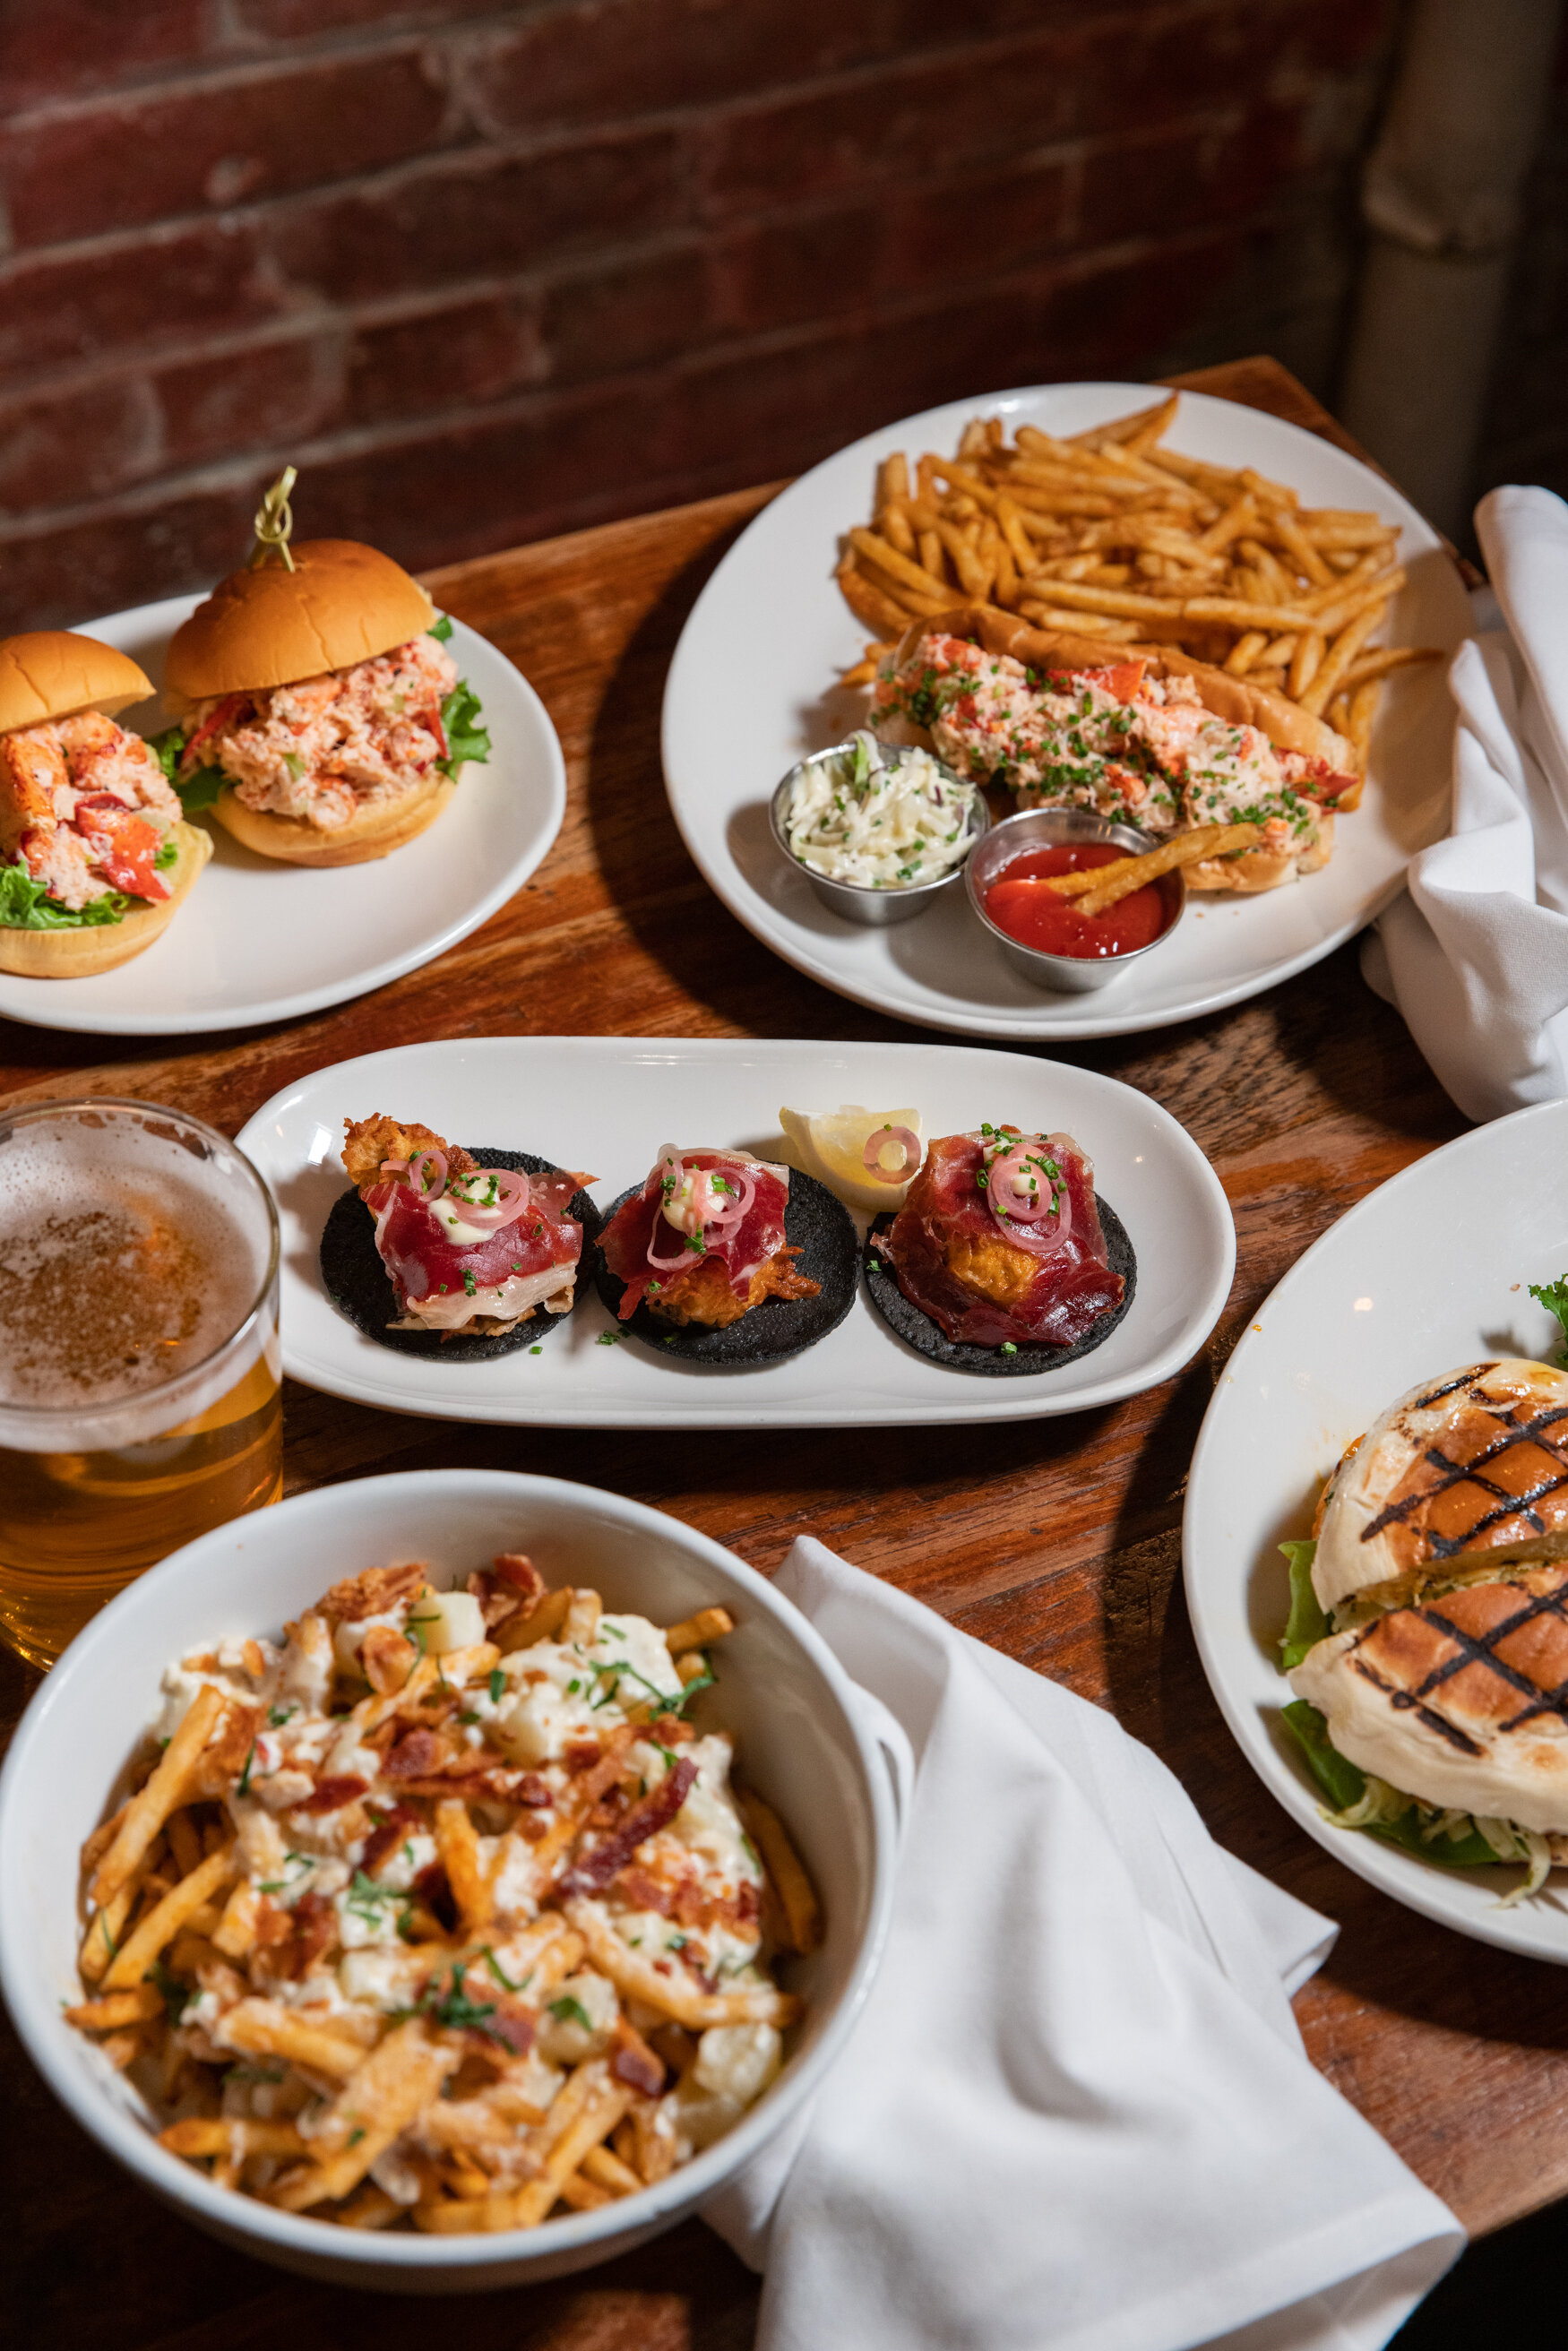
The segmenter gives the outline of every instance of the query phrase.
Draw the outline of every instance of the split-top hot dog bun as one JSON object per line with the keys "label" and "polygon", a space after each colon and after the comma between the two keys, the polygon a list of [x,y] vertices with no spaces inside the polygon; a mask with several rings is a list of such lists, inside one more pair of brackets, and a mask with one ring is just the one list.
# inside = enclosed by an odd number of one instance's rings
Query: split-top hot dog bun
{"label": "split-top hot dog bun", "polygon": [[[429,630],[438,615],[426,591],[392,559],[357,541],[327,539],[293,544],[293,570],[274,560],[238,571],[224,581],[175,633],[168,649],[164,676],[166,690],[182,705],[235,693],[258,693],[371,659]],[[454,778],[437,773],[388,806],[368,808],[330,832],[302,820],[249,809],[225,786],[214,806],[214,814],[232,835],[258,854],[299,864],[329,868],[380,858],[423,831],[445,806],[455,787]]]}
{"label": "split-top hot dog bun", "polygon": [[[895,649],[894,663],[901,667],[925,636],[934,632],[973,640],[992,653],[1009,655],[1033,671],[1107,670],[1124,663],[1142,662],[1147,674],[1158,678],[1181,674],[1190,678],[1206,709],[1233,725],[1253,726],[1279,749],[1325,761],[1332,771],[1358,780],[1337,795],[1337,807],[1351,810],[1361,797],[1354,747],[1324,723],[1285,697],[1187,656],[1172,644],[1145,645],[1039,628],[995,607],[972,604],[936,613],[912,622]],[[1316,871],[1328,862],[1333,843],[1333,813],[1324,811],[1316,843],[1308,852],[1253,850],[1239,857],[1201,861],[1185,868],[1188,889],[1252,893],[1272,888],[1296,873]]]}
{"label": "split-top hot dog bun", "polygon": [[[71,632],[27,632],[0,641],[0,736],[95,709],[109,716],[152,695],[154,688],[131,657],[99,641]],[[143,951],[165,929],[213,852],[210,839],[201,829],[181,821],[171,829],[178,860],[159,875],[168,897],[137,905],[116,922],[53,930],[28,930],[0,924],[0,970],[34,978],[86,977],[113,969]],[[13,858],[22,813],[0,805],[0,857]]]}

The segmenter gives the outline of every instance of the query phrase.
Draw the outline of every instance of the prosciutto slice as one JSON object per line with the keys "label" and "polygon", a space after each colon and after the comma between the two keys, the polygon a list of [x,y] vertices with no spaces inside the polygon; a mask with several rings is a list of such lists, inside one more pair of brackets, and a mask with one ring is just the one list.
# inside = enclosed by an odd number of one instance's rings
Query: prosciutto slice
{"label": "prosciutto slice", "polygon": [[750,1303],[755,1278],[784,1246],[789,1172],[787,1167],[759,1161],[744,1153],[698,1147],[679,1154],[684,1169],[722,1173],[730,1170],[751,1178],[754,1193],[742,1218],[723,1232],[707,1226],[688,1252],[689,1261],[662,1271],[647,1259],[651,1241],[658,1257],[674,1257],[681,1235],[661,1214],[665,1168],[662,1158],[650,1172],[641,1193],[623,1204],[605,1228],[600,1242],[610,1271],[625,1285],[617,1318],[627,1321],[652,1288],[651,1306],[698,1267],[714,1261],[722,1266],[734,1298]]}
{"label": "prosciutto slice", "polygon": [[894,1269],[902,1291],[953,1340],[995,1347],[1006,1343],[1068,1346],[1084,1336],[1100,1314],[1120,1303],[1125,1284],[1110,1268],[1095,1198],[1092,1165],[1070,1136],[1051,1136],[1050,1154],[1060,1167],[1071,1205],[1070,1228],[1058,1249],[1041,1259],[1005,1238],[977,1178],[996,1139],[977,1133],[936,1138],[881,1249]]}
{"label": "prosciutto slice", "polygon": [[403,1316],[418,1325],[457,1329],[478,1317],[515,1322],[541,1301],[552,1312],[570,1306],[573,1274],[581,1251],[581,1226],[566,1213],[580,1179],[568,1172],[529,1176],[529,1204],[514,1222],[471,1239],[452,1234],[439,1211],[461,1213],[461,1200],[445,1197],[434,1204],[420,1196],[402,1177],[384,1177],[361,1188],[361,1196],[375,1217],[375,1245],[389,1273]]}

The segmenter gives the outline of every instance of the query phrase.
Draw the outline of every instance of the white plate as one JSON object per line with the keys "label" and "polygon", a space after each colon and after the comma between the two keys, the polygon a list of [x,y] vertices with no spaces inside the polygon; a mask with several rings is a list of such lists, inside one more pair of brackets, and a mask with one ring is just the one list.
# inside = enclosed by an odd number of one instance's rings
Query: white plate
{"label": "white plate", "polygon": [[[559,740],[540,698],[507,659],[478,633],[454,621],[450,650],[480,697],[493,747],[488,763],[467,765],[453,799],[429,831],[384,859],[338,870],[303,870],[254,855],[210,820],[215,854],[164,934],[146,952],[111,973],[66,981],[0,974],[0,1014],[45,1028],[130,1037],[189,1034],[295,1019],[379,987],[438,956],[475,930],[513,895],[544,858],[560,828],[565,808],[565,768]],[[202,600],[185,595],[81,624],[84,631],[134,656],[157,686],[169,638]],[[122,722],[151,735],[167,720],[151,701],[121,714]]]}
{"label": "white plate", "polygon": [[[273,1097],[238,1138],[276,1193],[284,1233],[281,1319],[286,1370],[309,1385],[380,1407],[469,1421],[640,1427],[883,1426],[1046,1416],[1103,1405],[1155,1385],[1178,1371],[1200,1347],[1227,1300],[1234,1265],[1234,1232],[1225,1195],[1198,1147],[1163,1108],[1133,1089],[1090,1071],[994,1051],[865,1044],[514,1037],[420,1044],[361,1058],[314,1073]],[[1126,1225],[1137,1254],[1137,1292],[1124,1321],[1098,1350],[1054,1372],[1005,1378],[976,1377],[929,1362],[898,1340],[862,1294],[837,1331],[794,1359],[737,1371],[680,1364],[637,1343],[599,1344],[616,1325],[592,1292],[541,1347],[473,1364],[406,1358],[365,1337],[328,1302],[318,1270],[319,1237],[346,1179],[338,1156],[345,1119],[385,1111],[471,1145],[527,1150],[600,1175],[591,1190],[601,1207],[644,1175],[662,1142],[711,1142],[779,1155],[779,1105],[824,1110],[847,1102],[919,1107],[928,1136],[969,1129],[983,1120],[1071,1132],[1092,1157],[1099,1187]]]}
{"label": "white plate", "polygon": [[[869,515],[876,463],[893,450],[951,452],[971,416],[992,413],[1067,435],[1148,404],[1149,387],[1083,382],[985,395],[933,410],[872,434],[805,475],[755,519],[716,571],[690,615],[673,662],[664,705],[663,757],[671,807],[692,856],[726,906],[784,960],[844,996],[925,1026],[989,1038],[1090,1038],[1155,1029],[1234,1003],[1316,962],[1369,921],[1394,895],[1409,857],[1447,826],[1451,716],[1440,663],[1394,677],[1380,714],[1363,808],[1339,821],[1333,859],[1325,872],[1258,898],[1196,903],[1171,945],[1092,994],[1054,997],[1020,977],[976,920],[961,892],[948,894],[928,914],[885,931],[863,930],[826,911],[770,840],[767,799],[789,765],[862,721],[866,696],[831,689],[837,674],[858,658],[867,632],[845,607],[832,574],[841,534]],[[1411,575],[1391,614],[1390,641],[1454,647],[1470,629],[1469,606],[1458,573],[1429,527],[1388,484],[1325,440],[1261,412],[1186,392],[1169,440],[1177,450],[1214,463],[1251,465],[1294,487],[1310,505],[1372,509],[1401,528],[1399,552]]]}
{"label": "white plate", "polygon": [[1352,1209],[1305,1253],[1275,1290],[1229,1359],[1199,1436],[1189,1478],[1184,1527],[1186,1589],[1203,1664],[1226,1719],[1255,1770],[1301,1825],[1342,1863],[1406,1906],[1478,1939],[1568,1964],[1568,1902],[1558,1872],[1535,1899],[1508,1911],[1496,1907],[1521,1870],[1445,1870],[1360,1833],[1333,1830],[1320,1816],[1318,1793],[1279,1710],[1291,1695],[1274,1666],[1289,1601],[1280,1541],[1307,1533],[1319,1486],[1345,1447],[1381,1410],[1417,1383],[1488,1355],[1549,1356],[1562,1334],[1527,1290],[1568,1270],[1568,1102],[1531,1108],[1467,1134],[1418,1162]]}

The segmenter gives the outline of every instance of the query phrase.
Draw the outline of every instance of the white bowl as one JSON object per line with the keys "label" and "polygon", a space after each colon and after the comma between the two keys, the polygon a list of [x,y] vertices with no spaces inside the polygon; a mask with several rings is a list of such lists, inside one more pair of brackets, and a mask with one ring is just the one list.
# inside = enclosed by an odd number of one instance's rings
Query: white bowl
{"label": "white bowl", "polygon": [[[210,2234],[291,2271],[348,2284],[401,2292],[470,2291],[549,2278],[623,2252],[673,2224],[744,2167],[815,2090],[849,2033],[874,1977],[888,1924],[897,1833],[892,1783],[870,1717],[837,1661],[806,1619],[731,1552],[661,1512],[586,1486],[500,1470],[408,1472],[315,1490],[209,1533],[131,1583],[72,1643],[28,1706],[0,1780],[0,1985],[20,2037],[47,2081],[78,2122],[146,2186]],[[710,1603],[730,1607],[737,1625],[717,1656],[718,1688],[697,1701],[697,1720],[734,1729],[747,1775],[784,1813],[822,1898],[827,1934],[820,1952],[786,1965],[786,1980],[807,1998],[807,2016],[779,2080],[734,2131],[661,2183],[622,2201],[519,2231],[460,2237],[353,2231],[283,2211],[220,2187],[159,2145],[140,2096],[59,2014],[78,1991],[78,1852],[153,1714],[166,1662],[228,1630],[271,1635],[339,1578],[369,1565],[419,1557],[445,1583],[505,1548],[527,1550],[549,1582],[592,1583],[611,1604],[673,1622]]]}

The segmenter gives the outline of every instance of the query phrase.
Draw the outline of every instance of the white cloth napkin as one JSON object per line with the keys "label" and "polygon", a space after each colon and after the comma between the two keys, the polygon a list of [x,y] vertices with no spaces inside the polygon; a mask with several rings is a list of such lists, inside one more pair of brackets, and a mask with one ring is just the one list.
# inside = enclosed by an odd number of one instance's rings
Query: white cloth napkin
{"label": "white cloth napkin", "polygon": [[1479,1122],[1568,1093],[1568,506],[1542,488],[1509,486],[1490,492],[1476,510],[1477,529],[1496,596],[1476,598],[1482,634],[1460,646],[1448,676],[1458,707],[1450,833],[1410,861],[1407,886],[1364,943],[1363,972],[1377,992],[1397,1004],[1423,1055],[1461,1111]]}
{"label": "white cloth napkin", "polygon": [[1322,1961],[1336,1929],[1216,1846],[1175,1778],[1106,1713],[955,1630],[933,1613],[802,1538],[778,1579],[859,1683],[898,1718],[915,1757],[888,1951],[860,2023],[810,2112],[705,2210],[706,2219],[766,2280],[758,2351],[1170,2351],[1224,2339],[1228,2351],[1370,2351],[1385,2341],[1461,2249],[1459,2224],[1304,2058],[1286,1995]]}

